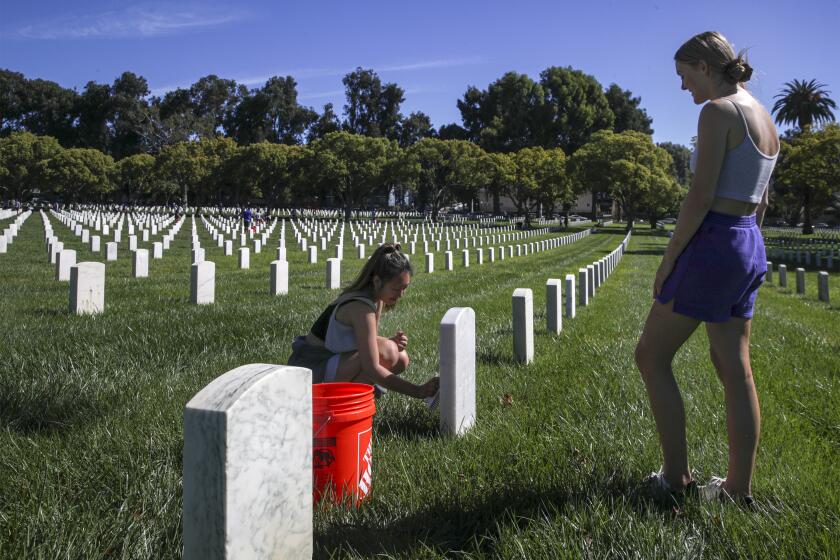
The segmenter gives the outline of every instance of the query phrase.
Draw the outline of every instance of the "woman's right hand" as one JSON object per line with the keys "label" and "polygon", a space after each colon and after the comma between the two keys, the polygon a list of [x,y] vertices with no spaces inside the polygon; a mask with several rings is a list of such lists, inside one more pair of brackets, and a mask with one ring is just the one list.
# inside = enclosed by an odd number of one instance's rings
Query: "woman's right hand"
{"label": "woman's right hand", "polygon": [[438,392],[439,388],[439,377],[435,376],[423,384],[418,386],[417,398],[425,398],[433,396]]}

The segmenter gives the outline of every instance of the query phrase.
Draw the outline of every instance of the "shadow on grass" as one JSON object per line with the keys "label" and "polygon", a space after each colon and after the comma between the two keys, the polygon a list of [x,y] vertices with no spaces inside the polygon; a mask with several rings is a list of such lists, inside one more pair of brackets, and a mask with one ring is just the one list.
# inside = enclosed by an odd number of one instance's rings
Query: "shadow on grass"
{"label": "shadow on grass", "polygon": [[[374,417],[374,431],[378,437],[390,437],[395,436],[410,440],[430,439],[439,437],[438,414],[430,414],[418,407],[412,407],[408,409],[392,409],[383,414]],[[422,414],[418,412],[422,410]]]}
{"label": "shadow on grass", "polygon": [[77,394],[48,394],[26,395],[15,394],[14,391],[0,391],[0,426],[23,435],[30,435],[38,433],[47,433],[65,430],[101,414],[101,404]]}
{"label": "shadow on grass", "polygon": [[[641,518],[653,513],[662,515],[666,520],[678,518],[680,511],[671,503],[662,503],[652,499],[639,489],[639,481],[613,476],[606,480],[594,480],[587,484],[587,489],[573,491],[563,488],[544,490],[529,488],[511,488],[490,493],[467,503],[454,503],[450,500],[433,502],[423,509],[386,524],[365,526],[342,524],[334,524],[315,532],[315,558],[329,558],[338,552],[347,553],[352,550],[362,555],[408,554],[420,548],[428,547],[443,555],[456,551],[469,552],[493,556],[499,543],[502,531],[513,524],[520,531],[526,531],[533,520],[553,517],[557,511],[569,506],[576,509],[589,507],[594,497],[599,498],[612,511],[626,506]],[[582,532],[581,540],[588,536]]]}
{"label": "shadow on grass", "polygon": [[493,365],[517,365],[518,363],[512,353],[512,349],[506,346],[502,349],[497,347],[486,347],[479,350],[476,357],[479,363]]}

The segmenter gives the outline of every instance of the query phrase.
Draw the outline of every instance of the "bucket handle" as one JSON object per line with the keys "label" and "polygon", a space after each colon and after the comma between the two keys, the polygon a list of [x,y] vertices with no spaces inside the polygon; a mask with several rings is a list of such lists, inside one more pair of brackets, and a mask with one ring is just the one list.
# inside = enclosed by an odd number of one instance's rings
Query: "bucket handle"
{"label": "bucket handle", "polygon": [[320,433],[327,425],[333,418],[333,416],[332,415],[328,415],[326,421],[324,421],[317,431],[314,433],[313,438],[317,437]]}

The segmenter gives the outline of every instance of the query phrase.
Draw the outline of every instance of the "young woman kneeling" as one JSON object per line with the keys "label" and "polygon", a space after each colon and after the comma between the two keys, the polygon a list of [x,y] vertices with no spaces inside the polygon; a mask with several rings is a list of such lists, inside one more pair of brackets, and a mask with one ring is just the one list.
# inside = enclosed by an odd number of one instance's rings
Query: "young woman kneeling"
{"label": "young woman kneeling", "polygon": [[375,251],[352,284],[322,312],[307,335],[297,337],[292,346],[293,351],[288,361],[289,365],[307,367],[313,371],[313,382],[359,382],[371,384],[416,398],[426,398],[436,395],[439,385],[439,377],[433,377],[420,386],[398,376],[408,367],[409,359],[406,349],[409,338],[400,329],[390,338],[377,336],[382,308],[389,310],[394,307],[409,285],[413,271],[410,262],[400,251],[400,246],[388,243],[381,246]]}

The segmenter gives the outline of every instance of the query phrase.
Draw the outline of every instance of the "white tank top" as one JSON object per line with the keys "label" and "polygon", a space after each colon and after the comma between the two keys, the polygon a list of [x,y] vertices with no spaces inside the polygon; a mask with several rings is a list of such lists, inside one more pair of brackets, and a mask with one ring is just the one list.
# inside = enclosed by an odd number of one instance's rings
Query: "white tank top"
{"label": "white tank top", "polygon": [[333,302],[335,306],[330,317],[328,325],[324,344],[328,350],[337,354],[357,350],[357,343],[354,331],[352,325],[347,325],[341,322],[336,319],[336,314],[341,305],[350,301],[362,301],[376,311],[376,304],[366,296],[358,292],[351,292],[340,296]]}

